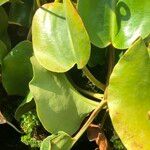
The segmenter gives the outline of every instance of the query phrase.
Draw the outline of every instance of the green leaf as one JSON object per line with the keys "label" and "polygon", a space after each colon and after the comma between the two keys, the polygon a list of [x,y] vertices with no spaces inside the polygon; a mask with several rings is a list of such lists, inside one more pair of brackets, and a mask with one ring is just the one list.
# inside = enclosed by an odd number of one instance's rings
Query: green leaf
{"label": "green leaf", "polygon": [[81,123],[83,120],[88,114],[90,112],[97,106],[97,103],[86,98],[79,94],[72,86],[64,74],[60,74],[48,71],[41,66],[39,64],[34,57],[31,61],[32,62],[33,68],[34,76],[29,85],[31,93],[33,94],[36,105],[37,113],[39,118],[46,130],[52,133],[56,133],[59,131],[63,131],[71,135],[76,132],[79,128]]}
{"label": "green leaf", "polygon": [[90,58],[88,62],[88,66],[93,67],[94,67],[99,64],[99,65],[103,65],[105,63],[106,57],[107,48],[103,49],[101,49],[92,45]]}
{"label": "green leaf", "polygon": [[17,2],[12,2],[10,6],[9,17],[9,23],[15,24],[28,27],[30,26],[33,13],[33,9],[32,11],[33,5],[33,0],[25,0]]}
{"label": "green leaf", "polygon": [[125,49],[129,47],[140,35],[144,38],[150,33],[149,27],[150,25],[150,19],[148,19],[150,15],[150,11],[149,7],[150,5],[150,1],[148,0],[142,0],[144,1],[138,0],[94,0],[94,2],[90,0],[79,0],[78,3],[78,9],[82,19],[89,34],[92,43],[97,46],[102,48],[107,46],[111,43],[112,43],[114,47],[121,49]]}
{"label": "green leaf", "polygon": [[4,9],[2,8],[4,7],[0,7],[0,38],[2,36],[7,29],[8,25],[8,17]]}
{"label": "green leaf", "polygon": [[7,32],[8,24],[8,17],[4,9],[2,8],[4,7],[0,7],[0,40],[4,42],[9,50],[11,46],[11,45],[9,37]]}
{"label": "green leaf", "polygon": [[40,150],[70,150],[72,146],[73,140],[69,135],[64,132],[60,131],[59,130],[58,134],[49,136],[45,139],[43,141],[41,145]]}
{"label": "green leaf", "polygon": [[58,72],[65,72],[72,68],[76,63],[79,69],[80,69],[84,67],[87,63],[90,55],[90,43],[88,35],[82,22],[81,19],[77,13],[71,2],[67,0],[64,4],[55,2],[43,5],[42,7],[37,10],[33,19],[32,29],[33,41],[33,46],[35,55],[39,63],[45,68],[51,71]]}
{"label": "green leaf", "polygon": [[1,42],[2,40],[3,42],[7,47],[8,51],[9,50],[11,49],[11,43],[10,38],[7,31],[6,30],[0,38]]}
{"label": "green leaf", "polygon": [[32,55],[32,46],[31,42],[27,41],[22,41],[24,42],[20,42],[17,46],[13,48],[9,54],[3,59],[2,68],[2,80],[4,87],[6,90],[8,94],[15,95],[21,95],[25,96],[28,92],[29,89],[28,84],[32,77],[32,67],[30,62],[30,58]]}
{"label": "green leaf", "polygon": [[10,0],[0,0],[0,6],[9,1]]}
{"label": "green leaf", "polygon": [[127,51],[115,67],[111,76],[109,85],[107,98],[109,109],[110,114],[114,127],[122,141],[128,150],[134,150],[132,149],[141,150],[149,150],[149,146],[150,128],[150,114],[149,116],[150,108],[150,52],[146,47],[142,39],[137,40]]}
{"label": "green leaf", "polygon": [[6,46],[0,39],[0,65],[2,65],[2,61],[5,56],[7,55],[8,51]]}
{"label": "green leaf", "polygon": [[23,101],[19,106],[16,111],[15,114],[15,118],[19,121],[22,115],[31,110],[35,105],[34,100],[33,102],[33,97],[30,91],[29,93]]}

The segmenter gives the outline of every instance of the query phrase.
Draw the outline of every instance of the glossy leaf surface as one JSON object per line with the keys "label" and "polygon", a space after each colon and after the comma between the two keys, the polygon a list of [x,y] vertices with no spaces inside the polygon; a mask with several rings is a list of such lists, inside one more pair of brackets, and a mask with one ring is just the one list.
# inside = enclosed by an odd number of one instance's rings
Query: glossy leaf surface
{"label": "glossy leaf surface", "polygon": [[33,19],[32,29],[33,39],[33,46],[35,55],[39,63],[45,68],[51,71],[58,72],[65,72],[72,68],[76,63],[79,69],[80,69],[85,66],[88,61],[90,54],[90,41],[88,35],[82,22],[81,19],[77,13],[71,2],[67,0],[64,4],[55,2],[43,5],[42,7],[37,10]]}
{"label": "glossy leaf surface", "polygon": [[115,67],[112,74],[110,79],[110,83],[108,89],[108,103],[110,115],[113,123],[114,127],[122,141],[128,150],[134,150],[132,149],[141,150],[149,150],[149,146],[150,128],[150,119],[149,115],[150,107],[150,50],[149,53],[144,43],[140,38],[139,40],[135,42],[133,46],[127,50],[127,51]]}
{"label": "glossy leaf surface", "polygon": [[12,2],[10,7],[9,16],[9,23],[16,24],[23,26],[29,27],[31,24],[31,20],[33,12],[33,0],[24,0],[22,1],[16,2]]}
{"label": "glossy leaf surface", "polygon": [[93,44],[99,47],[105,47],[112,43],[114,47],[121,49],[125,49],[129,47],[140,35],[144,38],[150,33],[149,27],[150,25],[150,21],[149,17],[150,15],[150,11],[149,7],[150,5],[150,1],[148,0],[142,0],[144,1],[138,0],[93,0],[95,1],[87,0],[79,0],[78,3],[78,7],[79,13],[81,16],[88,32],[91,40]]}
{"label": "glossy leaf surface", "polygon": [[73,140],[69,135],[64,132],[60,131],[60,132],[57,133],[59,134],[49,136],[45,139],[43,141],[41,145],[41,146],[40,150],[70,150],[73,142]]}
{"label": "glossy leaf surface", "polygon": [[47,130],[48,131],[52,133],[56,133],[59,131],[63,131],[71,135],[76,132],[79,128],[81,123],[83,120],[88,114],[90,112],[97,106],[97,103],[86,98],[79,94],[72,86],[64,74],[60,74],[51,72],[45,69],[41,66],[39,64],[35,58],[32,58],[32,63],[34,72],[34,76],[30,83],[30,90],[34,97],[35,102],[38,116],[43,125]]}
{"label": "glossy leaf surface", "polygon": [[32,50],[32,46],[31,42],[27,41],[24,41],[20,43],[15,47],[14,47],[8,55],[3,59],[2,70],[2,81],[5,88],[8,93],[9,94],[14,95],[16,94],[21,95],[25,95],[27,94],[29,89],[28,86],[28,82],[31,80],[32,76],[32,67],[30,61],[30,57],[31,57],[33,52]]}

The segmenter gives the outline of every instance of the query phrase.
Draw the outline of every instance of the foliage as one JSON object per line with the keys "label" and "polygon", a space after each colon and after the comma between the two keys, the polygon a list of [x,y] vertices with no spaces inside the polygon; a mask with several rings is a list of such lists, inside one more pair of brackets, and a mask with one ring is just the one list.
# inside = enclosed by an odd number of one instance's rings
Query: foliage
{"label": "foliage", "polygon": [[[15,111],[9,117],[9,122],[14,118],[20,122],[21,127],[25,133],[21,138],[24,143],[33,147],[40,147],[41,150],[68,150],[74,148],[75,143],[77,142],[93,121],[99,125],[96,142],[98,146],[106,149],[106,145],[114,145],[115,149],[142,150],[149,150],[150,124],[150,37],[150,18],[150,0],[97,0],[93,1],[89,0],[22,0],[0,0],[0,76],[1,80],[0,101],[0,108],[3,108],[4,101],[10,101],[9,106],[15,107]],[[106,115],[108,110],[114,129],[119,137],[108,135],[105,124],[111,125],[107,121]],[[15,106],[11,104],[14,99]],[[7,110],[0,112],[5,114]],[[118,140],[121,139],[122,143]]]}
{"label": "foliage", "polygon": [[24,133],[25,134],[21,137],[21,141],[27,145],[30,145],[32,147],[40,147],[41,141],[42,140],[37,140],[34,136],[34,135],[36,131],[35,131],[38,125],[39,127],[40,123],[39,120],[34,111],[30,111],[21,116],[21,128],[23,129]]}

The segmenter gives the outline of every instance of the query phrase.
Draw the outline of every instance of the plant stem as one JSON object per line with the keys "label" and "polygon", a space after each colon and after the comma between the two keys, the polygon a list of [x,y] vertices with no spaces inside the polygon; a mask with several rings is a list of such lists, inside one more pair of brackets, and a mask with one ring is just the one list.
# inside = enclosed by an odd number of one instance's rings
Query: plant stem
{"label": "plant stem", "polygon": [[108,109],[107,109],[104,115],[100,125],[102,126],[100,126],[101,128],[102,129],[105,123],[108,113]]}
{"label": "plant stem", "polygon": [[109,52],[108,65],[108,69],[107,78],[107,82],[106,82],[108,86],[109,82],[109,79],[115,64],[115,50],[113,46],[111,44],[109,48]]}
{"label": "plant stem", "polygon": [[9,125],[19,133],[23,134],[23,132],[22,132],[14,126],[11,122],[7,121],[5,122]]}
{"label": "plant stem", "polygon": [[27,37],[27,40],[31,41],[32,35],[31,33],[32,31],[31,32],[32,28],[31,30],[32,27],[30,27]]}
{"label": "plant stem", "polygon": [[105,94],[96,93],[86,90],[76,86],[79,91],[84,94],[90,96],[99,100],[102,100],[104,95]]}
{"label": "plant stem", "polygon": [[74,139],[73,146],[76,142],[82,135],[86,130],[88,127],[92,122],[98,114],[103,108],[105,106],[106,106],[107,103],[104,99],[103,102],[102,100],[98,107],[94,110],[86,122],[80,130],[73,138]]}
{"label": "plant stem", "polygon": [[37,6],[40,7],[41,5],[41,4],[40,0],[36,0]]}
{"label": "plant stem", "polygon": [[96,79],[88,69],[89,68],[85,67],[82,69],[83,72],[91,82],[99,88],[104,91],[106,87],[105,85]]}

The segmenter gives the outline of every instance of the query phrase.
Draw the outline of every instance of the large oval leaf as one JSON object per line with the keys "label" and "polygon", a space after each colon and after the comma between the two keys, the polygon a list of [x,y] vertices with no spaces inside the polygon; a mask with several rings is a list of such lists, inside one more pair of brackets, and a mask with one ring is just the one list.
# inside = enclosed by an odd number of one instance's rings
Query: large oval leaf
{"label": "large oval leaf", "polygon": [[143,41],[140,38],[124,55],[115,67],[110,79],[110,83],[108,89],[108,103],[110,114],[114,127],[122,141],[128,150],[149,150],[150,146],[149,144],[150,130],[150,119],[149,115],[150,107],[150,50],[149,53]]}
{"label": "large oval leaf", "polygon": [[15,47],[14,47],[8,55],[3,59],[2,68],[2,81],[5,88],[8,93],[9,94],[14,95],[16,94],[21,95],[25,95],[27,94],[29,89],[28,84],[29,82],[32,78],[32,67],[30,61],[30,57],[31,57],[33,52],[32,49],[32,43],[28,41],[24,41],[20,43]]}
{"label": "large oval leaf", "polygon": [[150,20],[149,18],[150,14],[150,10],[149,8],[150,4],[150,0],[93,0],[95,1],[88,0],[79,0],[78,3],[78,7],[79,13],[81,16],[91,39],[92,43],[99,47],[105,47],[111,43],[112,43],[114,47],[121,49],[123,49],[127,48],[141,35],[144,39],[150,32],[149,28],[150,24]]}
{"label": "large oval leaf", "polygon": [[67,134],[64,132],[60,131],[60,132],[57,133],[59,134],[49,136],[45,139],[43,141],[41,145],[40,150],[70,150],[72,146],[74,141],[73,138],[72,138]]}
{"label": "large oval leaf", "polygon": [[48,131],[52,133],[56,133],[59,131],[63,131],[69,134],[72,134],[76,132],[80,125],[82,121],[87,115],[90,112],[97,106],[97,103],[86,98],[79,94],[72,86],[64,74],[60,74],[51,72],[45,69],[33,58],[32,61],[34,76],[30,83],[30,89],[32,94],[33,94],[36,105],[37,113],[39,118],[43,125]]}
{"label": "large oval leaf", "polygon": [[64,72],[68,70],[74,66],[76,63],[79,69],[85,66],[88,61],[90,54],[90,43],[88,35],[82,22],[74,7],[73,6],[70,1],[66,0],[64,4],[64,8],[62,3],[58,3],[56,2],[43,5],[42,7],[37,10],[33,19],[32,29],[33,41],[33,46],[35,55],[38,61],[42,66],[51,71],[58,72]]}

